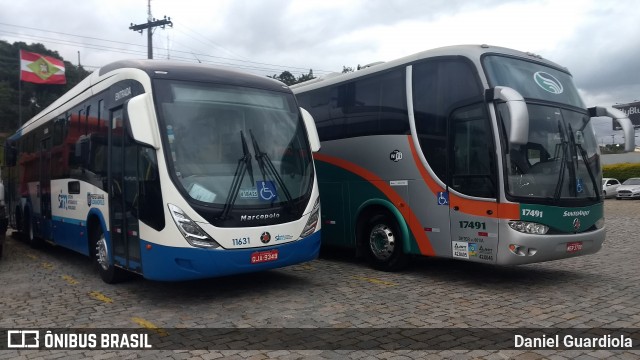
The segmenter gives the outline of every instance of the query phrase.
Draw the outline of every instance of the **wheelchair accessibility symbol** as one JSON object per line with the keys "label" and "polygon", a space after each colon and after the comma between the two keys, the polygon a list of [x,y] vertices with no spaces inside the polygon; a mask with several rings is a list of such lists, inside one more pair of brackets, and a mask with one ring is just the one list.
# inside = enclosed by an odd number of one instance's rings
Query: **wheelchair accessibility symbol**
{"label": "wheelchair accessibility symbol", "polygon": [[259,196],[261,200],[265,201],[269,201],[274,200],[277,198],[277,194],[275,184],[271,181],[260,181],[258,182],[257,182],[256,186],[259,190]]}
{"label": "wheelchair accessibility symbol", "polygon": [[437,197],[437,201],[438,205],[448,205],[449,203],[449,196],[448,192],[438,192]]}
{"label": "wheelchair accessibility symbol", "polygon": [[584,192],[584,188],[583,181],[582,179],[577,179],[576,189],[577,193],[582,193]]}

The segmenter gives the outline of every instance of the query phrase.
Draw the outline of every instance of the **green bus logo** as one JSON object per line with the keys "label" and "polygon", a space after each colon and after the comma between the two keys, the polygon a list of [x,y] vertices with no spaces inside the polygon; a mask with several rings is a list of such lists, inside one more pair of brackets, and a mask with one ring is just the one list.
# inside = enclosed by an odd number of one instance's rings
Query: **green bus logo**
{"label": "green bus logo", "polygon": [[546,91],[555,94],[561,94],[563,91],[563,87],[559,80],[552,75],[545,72],[540,71],[535,73],[533,77],[537,85]]}

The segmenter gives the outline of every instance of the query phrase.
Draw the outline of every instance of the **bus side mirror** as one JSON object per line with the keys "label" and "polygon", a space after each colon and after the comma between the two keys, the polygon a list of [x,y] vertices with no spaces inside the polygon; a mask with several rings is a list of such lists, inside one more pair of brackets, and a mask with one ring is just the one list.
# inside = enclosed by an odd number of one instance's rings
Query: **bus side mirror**
{"label": "bus side mirror", "polygon": [[160,148],[160,141],[157,137],[158,132],[154,106],[150,94],[145,93],[137,96],[129,100],[124,106],[125,122],[130,136],[137,142],[141,144],[150,146],[156,149]]}
{"label": "bus side mirror", "polygon": [[618,122],[622,128],[625,140],[625,144],[624,149],[625,152],[633,152],[635,149],[635,132],[634,127],[631,121],[625,113],[619,110],[614,108],[596,107],[588,108],[590,117],[600,117],[604,116],[609,117]]}
{"label": "bus side mirror", "polygon": [[315,122],[311,114],[303,108],[300,108],[300,110],[307,132],[312,152],[318,152],[321,147],[319,138],[316,126],[315,127]]}
{"label": "bus side mirror", "polygon": [[508,110],[508,115],[510,122],[508,137],[509,143],[519,145],[523,145],[528,143],[529,120],[527,106],[521,94],[515,90],[509,87],[497,86],[495,88],[488,91],[488,101],[504,101]]}

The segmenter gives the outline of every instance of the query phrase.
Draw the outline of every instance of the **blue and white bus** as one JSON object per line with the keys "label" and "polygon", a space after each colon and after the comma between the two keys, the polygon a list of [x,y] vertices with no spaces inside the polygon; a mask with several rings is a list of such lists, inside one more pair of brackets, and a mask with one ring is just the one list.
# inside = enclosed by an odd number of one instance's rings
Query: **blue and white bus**
{"label": "blue and white bus", "polygon": [[225,69],[195,64],[144,60],[115,62],[96,71],[20,128],[7,141],[5,153],[7,200],[12,225],[34,246],[43,240],[93,257],[103,280],[109,283],[118,282],[128,272],[138,273],[149,279],[171,281],[212,277],[277,268],[316,259],[320,247],[319,197],[312,153],[320,147],[313,119],[306,111],[298,108],[292,90],[275,80]]}

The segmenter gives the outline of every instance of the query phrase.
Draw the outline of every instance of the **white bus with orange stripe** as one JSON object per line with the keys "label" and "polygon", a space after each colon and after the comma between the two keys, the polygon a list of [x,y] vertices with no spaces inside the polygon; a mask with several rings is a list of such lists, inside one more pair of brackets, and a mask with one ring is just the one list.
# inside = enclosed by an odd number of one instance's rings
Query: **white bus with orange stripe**
{"label": "white bus with orange stripe", "polygon": [[315,154],[322,204],[323,244],[351,247],[369,258],[374,267],[386,270],[401,268],[412,254],[441,257],[496,264],[525,264],[596,253],[605,241],[600,156],[590,117],[608,116],[616,119],[626,131],[626,151],[633,150],[633,126],[622,112],[600,107],[586,108],[567,69],[533,54],[485,45],[447,47],[426,51],[386,63],[372,65],[351,73],[331,75],[293,86],[299,104],[314,116],[323,149]]}

